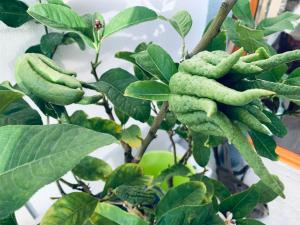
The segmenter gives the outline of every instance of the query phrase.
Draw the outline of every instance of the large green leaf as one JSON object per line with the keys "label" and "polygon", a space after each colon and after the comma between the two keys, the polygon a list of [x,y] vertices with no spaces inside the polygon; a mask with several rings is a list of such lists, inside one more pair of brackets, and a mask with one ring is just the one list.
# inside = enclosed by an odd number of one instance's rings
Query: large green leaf
{"label": "large green leaf", "polygon": [[138,65],[143,69],[159,79],[166,83],[168,83],[173,74],[177,73],[177,67],[170,55],[162,48],[159,46],[154,44],[150,44],[147,48],[147,50],[136,54],[135,59]]}
{"label": "large green leaf", "polygon": [[40,46],[42,53],[50,58],[52,58],[52,57],[56,50],[59,45],[62,44],[63,38],[64,38],[64,34],[62,33],[53,32],[46,34],[42,36],[40,44]]}
{"label": "large green leaf", "polygon": [[124,92],[128,85],[132,83],[137,81],[137,79],[127,71],[120,68],[116,68],[108,71],[103,74],[98,82],[89,84],[91,86],[100,92],[104,92],[117,109],[139,121],[144,122],[149,118],[150,114],[151,107],[150,106],[150,102],[124,96]]}
{"label": "large green leaf", "polygon": [[54,181],[76,166],[83,157],[98,148],[115,142],[115,138],[107,134],[103,134],[87,129],[72,125],[63,124],[65,125],[32,126],[25,126],[21,125],[13,126],[5,126],[0,128],[0,162],[0,181],[1,185],[0,194],[0,218],[6,217],[11,213],[22,206],[36,191],[45,185]]}
{"label": "large green leaf", "polygon": [[27,103],[22,99],[19,100],[12,103],[4,110],[0,113],[0,126],[9,125],[42,125],[42,121],[40,116],[38,112],[30,107],[28,103]]}
{"label": "large green leaf", "polygon": [[86,193],[75,192],[64,196],[54,203],[48,210],[42,220],[40,224],[43,225],[77,225],[82,224],[91,216],[95,209],[97,205],[98,200],[90,195]]}
{"label": "large green leaf", "polygon": [[78,31],[82,32],[86,30],[87,26],[83,18],[82,18],[74,11],[69,8],[62,5],[56,4],[36,4],[28,8],[27,12],[35,19],[39,22],[46,26],[57,29],[68,30]]}
{"label": "large green leaf", "polygon": [[233,195],[227,198],[220,203],[219,207],[219,211],[223,213],[224,214],[229,211],[233,213],[233,218],[237,219],[242,218],[248,216],[255,207],[257,204],[259,200],[259,195],[256,190],[255,188],[251,187],[251,188],[247,190]]}
{"label": "large green leaf", "polygon": [[84,111],[80,110],[79,110],[75,112],[70,116],[70,123],[76,125],[80,126],[96,131],[103,133],[107,133],[112,135],[116,137],[119,137],[123,128],[120,125],[115,122],[111,120],[100,118],[101,117],[88,118],[88,116]]}
{"label": "large green leaf", "polygon": [[0,113],[8,106],[13,102],[14,102],[22,98],[24,94],[23,93],[18,91],[11,88],[8,83],[4,83],[0,84]]}
{"label": "large green leaf", "polygon": [[192,146],[192,153],[194,158],[198,165],[205,167],[207,164],[209,160],[211,151],[209,147],[205,146],[205,142],[206,142],[208,138],[209,137],[201,134],[193,133],[192,134],[193,139]]}
{"label": "large green leaf", "polygon": [[158,220],[157,225],[224,225],[224,223],[215,213],[213,209],[212,205],[208,204],[209,205],[189,206],[180,206],[171,210],[166,213]]}
{"label": "large green leaf", "polygon": [[276,142],[274,141],[273,137],[269,136],[268,135],[253,131],[250,131],[249,133],[253,142],[254,145],[257,152],[260,156],[265,157],[269,159],[274,161],[278,160],[278,156],[275,151],[276,146]]}
{"label": "large green leaf", "polygon": [[257,29],[263,30],[264,31],[264,35],[266,36],[276,32],[287,30],[292,30],[294,29],[294,25],[292,22],[297,20],[300,19],[300,16],[291,12],[285,12],[276,17],[266,18],[264,19],[258,24]]}
{"label": "large green leaf", "polygon": [[139,148],[142,143],[142,133],[140,127],[136,125],[132,125],[126,129],[123,130],[122,133],[121,137],[122,141],[123,141],[129,145],[133,148]]}
{"label": "large green leaf", "polygon": [[111,173],[112,169],[110,165],[104,161],[100,159],[94,157],[88,156],[84,157],[80,162],[72,171],[75,175],[84,180],[90,181],[105,180],[106,180]]}
{"label": "large green leaf", "polygon": [[[93,217],[92,215],[92,220],[94,223],[93,218],[96,217],[96,219],[99,215],[113,222],[115,222],[111,224],[122,225],[149,225],[147,222],[138,217],[123,210],[116,206],[108,204],[109,203],[99,203],[96,208]],[[112,223],[102,223],[103,225],[105,224],[109,225]],[[100,223],[96,223],[98,224],[100,225]]]}
{"label": "large green leaf", "polygon": [[17,0],[1,0],[0,3],[0,20],[4,22],[7,25],[11,27],[18,27],[30,20],[31,20],[31,18],[27,13],[26,11],[28,7],[24,2]]}
{"label": "large green leaf", "polygon": [[169,18],[169,22],[182,38],[183,38],[187,35],[191,28],[192,24],[192,18],[190,14],[187,11],[183,10],[178,12],[170,19]]}
{"label": "large green leaf", "polygon": [[126,164],[122,165],[113,171],[107,180],[104,189],[102,193],[103,196],[107,194],[110,189],[114,189],[119,186],[122,185],[133,185],[131,186],[137,185],[141,185],[148,184],[151,179],[150,177],[144,176],[143,170],[139,165],[131,163]]}
{"label": "large green leaf", "polygon": [[255,25],[255,22],[252,15],[250,5],[250,0],[240,0],[234,5],[233,10],[233,14],[246,25],[252,27],[256,26]]}
{"label": "large green leaf", "polygon": [[184,183],[180,185],[169,190],[166,194],[161,200],[158,204],[156,210],[156,215],[158,219],[162,217],[166,212],[175,208],[186,205],[201,205],[204,199],[206,191],[206,187],[205,187],[204,183],[196,181],[192,181],[190,182]]}
{"label": "large green leaf", "polygon": [[148,8],[141,6],[136,6],[134,7],[128,8],[120,12],[112,18],[105,28],[104,37],[107,37],[120,30],[128,27],[131,26],[144,22],[157,19],[158,16],[155,11],[152,10]]}
{"label": "large green leaf", "polygon": [[166,84],[156,81],[151,80],[153,81],[137,81],[131,84],[126,88],[125,92],[125,96],[127,96],[135,98],[147,100],[162,101],[168,101],[170,93],[170,89],[169,88]]}
{"label": "large green leaf", "polygon": [[2,219],[0,219],[0,225],[18,225],[17,221],[14,214],[11,215],[6,218]]}

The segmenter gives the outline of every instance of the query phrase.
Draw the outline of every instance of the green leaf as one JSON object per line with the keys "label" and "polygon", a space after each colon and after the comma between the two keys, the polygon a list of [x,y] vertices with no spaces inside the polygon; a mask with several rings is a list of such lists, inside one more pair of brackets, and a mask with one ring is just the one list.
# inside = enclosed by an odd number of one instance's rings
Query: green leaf
{"label": "green leaf", "polygon": [[232,10],[234,15],[235,16],[246,25],[250,27],[254,27],[255,26],[255,22],[252,15],[250,5],[250,1],[248,0],[239,0],[235,5]]}
{"label": "green leaf", "polygon": [[265,225],[265,224],[257,220],[251,219],[241,219],[243,220],[238,220],[237,223],[239,225]]}
{"label": "green leaf", "polygon": [[1,219],[0,220],[0,225],[18,225],[17,221],[14,214],[11,214],[13,215],[9,215],[7,218]]}
{"label": "green leaf", "polygon": [[122,141],[123,141],[133,148],[137,148],[141,145],[142,141],[142,133],[140,128],[136,125],[131,125],[131,126],[124,130],[123,129],[121,137]]}
{"label": "green leaf", "polygon": [[10,88],[10,84],[5,82],[5,83],[0,84],[0,100],[1,98],[0,105],[0,114],[4,110],[12,103],[22,98],[24,94],[21,92],[16,90],[11,87]]}
{"label": "green leaf", "polygon": [[295,21],[300,19],[300,16],[291,12],[285,12],[276,17],[268,18],[263,19],[258,25],[256,28],[264,31],[264,36],[266,36],[272,34],[276,32],[287,30],[294,30],[295,27],[292,21]]}
{"label": "green leaf", "polygon": [[182,38],[184,38],[189,32],[191,28],[192,24],[192,18],[188,11],[183,10],[178,12],[170,19],[169,18],[169,22]]}
{"label": "green leaf", "polygon": [[130,117],[126,114],[120,111],[116,108],[114,108],[115,113],[122,125],[124,125],[128,122],[129,118]]}
{"label": "green leaf", "polygon": [[61,5],[55,4],[36,4],[34,5],[29,7],[27,11],[29,15],[30,15],[39,22],[46,26],[57,29],[77,31],[82,32],[86,30],[86,24],[84,20],[74,11],[67,7]]}
{"label": "green leaf", "polygon": [[133,185],[131,186],[138,185],[143,185],[148,184],[150,180],[149,177],[144,176],[142,168],[139,165],[131,163],[126,164],[122,165],[113,171],[107,180],[102,195],[105,196],[108,192],[110,189],[114,189],[119,186],[122,185]]}
{"label": "green leaf", "polygon": [[[128,213],[116,206],[108,204],[109,203],[99,203],[96,208],[94,213],[96,217],[99,215],[109,220],[115,222],[112,224],[123,225],[149,225],[147,222],[132,214]],[[111,224],[103,223],[101,224],[109,225]],[[92,222],[93,220],[94,215],[92,217]]]}
{"label": "green leaf", "polygon": [[135,98],[147,100],[162,101],[168,101],[170,93],[170,89],[167,85],[157,81],[137,81],[133,83],[132,83],[126,88],[125,92],[125,96],[127,96]]}
{"label": "green leaf", "polygon": [[206,204],[208,205],[192,206],[180,206],[171,210],[170,210],[166,213],[158,220],[157,225],[211,225],[224,225],[224,223],[215,213],[211,204]]}
{"label": "green leaf", "polygon": [[161,200],[158,204],[156,208],[156,215],[158,219],[162,217],[166,212],[175,208],[186,205],[201,205],[204,199],[206,191],[206,187],[205,187],[204,183],[196,181],[192,181],[180,185],[169,190],[166,194]]}
{"label": "green leaf", "polygon": [[7,26],[14,27],[18,27],[22,25],[28,21],[32,19],[26,12],[28,7],[24,2],[17,0],[1,0],[0,3],[0,20],[4,22]]}
{"label": "green leaf", "polygon": [[253,131],[250,131],[249,133],[253,142],[254,145],[257,152],[260,156],[265,157],[269,159],[274,161],[278,160],[278,156],[275,151],[276,146],[276,142],[274,141],[273,137],[269,136],[268,135]]}
{"label": "green leaf", "polygon": [[148,8],[141,6],[136,6],[134,7],[128,8],[120,12],[112,18],[105,28],[104,37],[105,38],[122,29],[144,22],[157,19],[158,16],[155,11],[152,10]]}
{"label": "green leaf", "polygon": [[127,71],[120,68],[116,68],[108,71],[103,74],[98,82],[89,84],[89,85],[93,87],[100,92],[104,92],[117,109],[139,121],[144,122],[149,118],[150,114],[150,102],[124,96],[124,92],[128,85],[138,80]]}
{"label": "green leaf", "polygon": [[180,164],[176,164],[164,170],[155,178],[154,183],[162,183],[166,180],[168,180],[172,177],[177,176],[188,176],[191,172],[191,170],[187,167],[184,165]]}
{"label": "green leaf", "polygon": [[220,50],[225,51],[226,47],[226,42],[227,40],[226,33],[223,29],[222,31],[220,31],[216,37],[210,42],[206,48],[207,51],[213,51]]}
{"label": "green leaf", "polygon": [[194,158],[198,165],[205,167],[207,164],[209,160],[211,152],[210,148],[206,147],[205,144],[205,143],[209,137],[201,134],[193,133],[192,134],[193,139],[192,146],[192,153]]}
{"label": "green leaf", "polygon": [[89,181],[106,180],[111,173],[112,169],[110,165],[104,161],[95,157],[87,156],[86,157],[82,159],[76,167],[72,169],[72,172],[78,177],[84,180]]}
{"label": "green leaf", "polygon": [[[87,44],[91,45],[89,42],[93,42],[92,46],[90,47],[97,46],[104,32],[105,24],[104,18],[100,13],[96,12],[97,13],[90,14],[86,14],[82,16],[82,18],[85,22],[87,28],[86,29],[84,32],[84,36],[88,37],[83,39],[87,42]],[[98,30],[95,29],[95,21],[98,20],[99,20],[102,26],[103,27]],[[86,39],[88,38],[88,40]]]}
{"label": "green leaf", "polygon": [[168,83],[173,74],[175,74],[177,71],[177,67],[175,63],[171,57],[164,49],[159,46],[154,44],[150,44],[147,48],[147,52],[155,67],[159,72],[161,77],[163,78],[163,81],[165,81]]}
{"label": "green leaf", "polygon": [[[269,186],[261,181],[260,181],[252,186],[259,194],[259,203],[267,203],[272,201],[279,196],[278,195],[278,194],[273,191]],[[273,178],[277,180],[278,183],[281,187],[281,189],[284,189],[284,185],[279,179],[277,176],[273,175]]]}
{"label": "green leaf", "polygon": [[28,48],[25,52],[26,53],[36,53],[43,54],[43,52],[42,52],[40,44],[36,45],[35,45]]}
{"label": "green leaf", "polygon": [[58,46],[62,43],[64,36],[64,34],[63,33],[51,32],[53,33],[49,33],[42,36],[40,46],[41,50],[43,54],[50,58],[52,58],[52,57],[56,50]]}
{"label": "green leaf", "polygon": [[279,82],[283,76],[287,71],[288,70],[288,66],[286,64],[282,64],[280,65],[275,67],[270,70],[267,71],[256,75],[256,79],[260,79],[269,81],[274,82]]}
{"label": "green leaf", "polygon": [[64,196],[54,203],[48,210],[42,220],[40,224],[43,225],[76,225],[83,224],[93,213],[97,205],[98,200],[92,196],[86,193],[75,192]]}
{"label": "green leaf", "polygon": [[42,121],[40,116],[38,112],[30,107],[28,103],[27,103],[22,99],[19,100],[14,102],[9,105],[5,110],[0,113],[0,126],[9,125],[42,125]]}
{"label": "green leaf", "polygon": [[247,190],[233,195],[227,198],[220,203],[219,207],[219,211],[221,212],[225,215],[228,211],[232,213],[233,213],[233,218],[238,219],[248,216],[250,214],[257,204],[259,200],[259,195],[256,190],[256,189],[252,187]]}
{"label": "green leaf", "polygon": [[0,181],[1,185],[0,194],[0,218],[5,217],[19,208],[39,189],[45,185],[55,181],[77,165],[83,157],[100,147],[114,143],[117,140],[108,134],[103,134],[90,130],[72,125],[62,124],[64,125],[34,126],[27,126],[21,125],[0,127],[0,147],[1,145],[0,158],[1,162],[0,167]]}
{"label": "green leaf", "polygon": [[65,4],[63,0],[48,0],[46,1],[50,4],[56,4],[64,6],[70,8],[67,4]]}
{"label": "green leaf", "polygon": [[230,193],[228,189],[224,184],[219,181],[214,179],[208,178],[213,185],[214,187],[214,193],[217,198],[221,201],[230,196]]}
{"label": "green leaf", "polygon": [[116,137],[119,137],[121,133],[122,129],[122,127],[111,120],[105,119],[99,118],[101,117],[96,117],[88,119],[88,115],[83,111],[80,110],[75,112],[70,116],[70,123],[76,125],[84,127],[98,132],[111,134],[112,135]]}
{"label": "green leaf", "polygon": [[69,32],[65,34],[64,35],[62,42],[65,45],[74,44],[72,43],[77,43],[79,47],[81,50],[85,50],[85,45],[84,41],[80,35],[74,32]]}

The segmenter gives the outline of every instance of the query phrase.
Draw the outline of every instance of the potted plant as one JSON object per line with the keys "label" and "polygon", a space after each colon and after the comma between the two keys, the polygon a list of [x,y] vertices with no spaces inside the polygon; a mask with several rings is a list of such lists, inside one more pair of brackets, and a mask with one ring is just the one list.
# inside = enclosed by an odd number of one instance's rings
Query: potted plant
{"label": "potted plant", "polygon": [[[190,53],[185,49],[184,40],[192,25],[192,19],[187,11],[179,11],[171,18],[167,18],[146,7],[140,6],[124,9],[106,23],[100,12],[80,16],[61,0],[34,4],[28,8],[22,1],[1,1],[0,9],[7,13],[0,13],[0,19],[9,26],[18,27],[32,18],[46,27],[40,44],[29,48],[17,61],[15,68],[16,85],[4,81],[0,87],[0,111],[1,115],[0,140],[0,221],[4,224],[17,224],[14,214],[34,193],[45,185],[55,181],[60,189],[61,195],[44,216],[40,224],[84,224],[155,225],[174,224],[263,224],[248,217],[257,204],[269,202],[279,196],[284,197],[284,188],[277,176],[269,173],[259,156],[277,160],[273,135],[281,137],[287,133],[281,122],[262,100],[273,99],[281,95],[298,104],[299,89],[298,75],[286,76],[284,68],[286,63],[300,59],[299,50],[278,55],[264,40],[264,36],[288,28],[292,28],[291,22],[300,17],[290,13],[263,20],[257,25],[252,17],[248,1],[225,0],[217,15],[209,25],[196,47]],[[101,43],[120,30],[143,22],[158,19],[166,21],[175,29],[183,40],[182,60],[176,63],[165,49],[154,43],[137,43],[136,49],[131,52],[118,52],[115,56],[133,63],[134,74],[120,68],[113,68],[100,75],[97,70],[101,62]],[[232,193],[220,182],[207,176],[206,166],[213,148],[228,142],[235,146],[261,180],[240,193]],[[95,50],[95,59],[91,63],[91,73],[96,81],[88,82],[76,77],[76,72],[63,68],[51,59],[59,45],[73,43],[75,41],[82,50],[86,46]],[[120,144],[124,150],[124,164],[114,169],[105,161],[88,155],[97,149],[114,143]],[[97,105],[105,109],[108,118],[89,118],[84,111],[77,111],[70,115],[65,106],[70,104]],[[147,152],[159,128],[167,133],[174,152]],[[42,124],[40,115],[27,104],[23,96],[29,97],[46,117],[56,119],[57,124]],[[174,138],[175,134],[187,142],[187,148],[183,156],[177,154]],[[87,181],[105,181],[104,188],[98,194],[90,190]],[[129,118],[149,124],[150,128],[144,137],[141,130],[137,124],[127,125]],[[241,48],[232,54],[225,52],[227,38]],[[192,157],[204,169],[197,173],[187,162]],[[76,183],[60,178],[69,171],[73,172]],[[66,193],[61,182],[75,190],[71,193]],[[232,9],[236,19],[227,16]],[[88,90],[94,91],[95,95],[87,95]],[[248,133],[254,144],[249,143]]]}

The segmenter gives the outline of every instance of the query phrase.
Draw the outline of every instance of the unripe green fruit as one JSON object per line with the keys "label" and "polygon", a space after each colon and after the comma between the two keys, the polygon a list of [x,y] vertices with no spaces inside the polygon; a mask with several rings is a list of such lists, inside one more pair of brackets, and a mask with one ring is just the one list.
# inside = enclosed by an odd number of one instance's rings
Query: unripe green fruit
{"label": "unripe green fruit", "polygon": [[63,69],[56,65],[51,59],[47,59],[44,55],[30,53],[24,55],[17,60],[15,73],[17,84],[27,93],[32,94],[47,102],[52,103],[56,105],[68,105],[79,101],[82,97],[84,93],[81,88],[82,88],[80,82],[76,78],[72,77],[75,73],[70,72]]}
{"label": "unripe green fruit", "polygon": [[[155,178],[164,170],[168,168],[173,165],[174,165],[174,157],[173,153],[164,150],[160,150],[160,151],[155,150],[155,151],[146,152],[143,156],[139,164],[143,169],[145,175],[149,175],[154,177]],[[177,186],[183,183],[189,182],[189,178],[180,176],[175,176],[173,180],[174,187],[175,186]],[[160,186],[165,190],[169,189],[166,181]],[[191,170],[192,173],[195,172],[194,168],[190,165],[188,163],[187,167]]]}

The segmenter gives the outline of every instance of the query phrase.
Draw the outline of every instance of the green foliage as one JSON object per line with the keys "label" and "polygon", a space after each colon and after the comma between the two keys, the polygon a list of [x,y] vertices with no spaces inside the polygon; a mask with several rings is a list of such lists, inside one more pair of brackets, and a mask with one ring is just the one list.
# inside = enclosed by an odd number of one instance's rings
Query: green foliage
{"label": "green foliage", "polygon": [[141,145],[142,141],[142,136],[141,129],[136,125],[131,125],[131,126],[124,130],[123,129],[121,137],[122,141],[123,141],[128,144],[133,148],[137,148]]}
{"label": "green foliage", "polygon": [[[5,126],[0,128],[0,145],[5,147],[5,151],[1,151],[0,156],[1,160],[0,173],[0,181],[2,187],[0,191],[0,208],[1,206],[0,218],[6,217],[11,213],[22,206],[36,191],[45,185],[58,179],[75,166],[84,156],[100,147],[113,143],[115,140],[112,136],[96,132],[86,129],[71,125],[30,126],[17,125],[19,126]],[[89,143],[85,143],[86,139],[88,139]]]}
{"label": "green foliage", "polygon": [[14,214],[11,215],[6,218],[2,219],[0,219],[0,225],[18,225],[18,224],[17,222]]}
{"label": "green foliage", "polygon": [[0,20],[6,24],[8,26],[16,28],[22,25],[28,21],[32,19],[27,13],[28,6],[23,2],[18,0],[1,0],[0,5]]}
{"label": "green foliage", "polygon": [[91,181],[103,180],[105,181],[112,172],[112,169],[110,165],[104,161],[100,159],[93,157],[89,156],[85,156],[79,163],[76,167],[72,169],[72,172],[78,177],[84,180]]}
{"label": "green foliage", "polygon": [[95,209],[97,205],[97,199],[86,193],[76,193],[76,192],[64,196],[54,203],[48,210],[44,216],[40,224],[43,225],[75,225],[82,224],[91,216]]}
{"label": "green foliage", "polygon": [[1,113],[12,103],[22,98],[24,94],[21,92],[12,88],[9,83],[2,83],[0,86],[0,96],[1,100],[0,105],[0,113]]}
{"label": "green foliage", "polygon": [[192,132],[193,143],[192,150],[193,156],[198,165],[205,167],[207,164],[209,160],[211,151],[209,150],[211,149],[206,146],[205,145],[206,140],[207,142],[208,137],[201,134],[193,133]]}
{"label": "green foliage", "polygon": [[243,0],[241,1],[239,0],[235,5],[232,10],[234,15],[235,16],[246,25],[250,27],[254,27],[255,26],[255,22],[252,15],[250,5],[250,1],[248,0]]}
{"label": "green foliage", "polygon": [[178,12],[169,20],[169,21],[173,28],[177,31],[179,35],[183,38],[188,34],[192,26],[192,18],[190,14],[187,11],[183,10]]}

